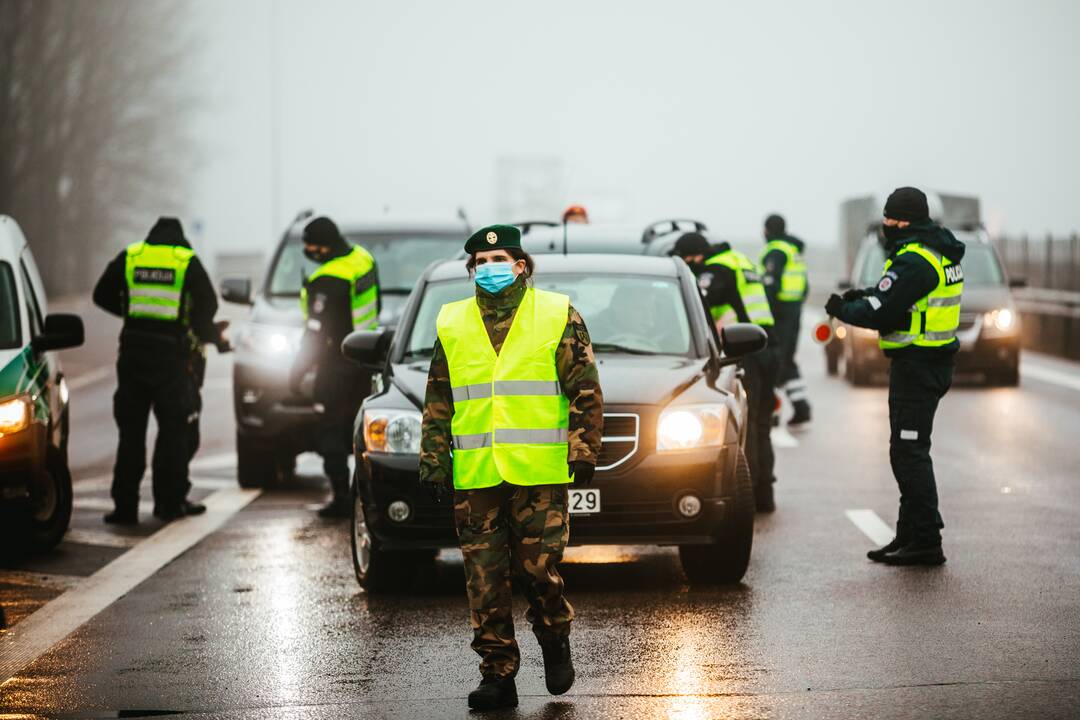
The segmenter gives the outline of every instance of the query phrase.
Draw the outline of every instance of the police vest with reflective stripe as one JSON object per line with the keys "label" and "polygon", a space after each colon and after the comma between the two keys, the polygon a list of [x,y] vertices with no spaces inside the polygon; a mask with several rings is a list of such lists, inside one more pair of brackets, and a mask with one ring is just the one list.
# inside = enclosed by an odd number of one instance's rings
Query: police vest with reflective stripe
{"label": "police vest with reflective stripe", "polygon": [[806,266],[797,246],[788,241],[780,239],[768,241],[761,256],[762,265],[766,256],[774,250],[780,250],[786,257],[786,262],[781,277],[781,285],[776,297],[781,302],[801,302],[805,300],[807,289],[807,279]]}
{"label": "police vest with reflective stripe", "polygon": [[[355,245],[349,254],[332,259],[321,265],[308,279],[309,283],[320,277],[327,276],[341,279],[349,283],[353,329],[372,329],[377,326],[378,290],[374,272],[374,259],[367,251]],[[301,305],[306,320],[308,312],[307,291],[306,285],[301,290]]]}
{"label": "police vest with reflective stripe", "polygon": [[[767,297],[756,266],[746,255],[732,248],[711,257],[706,261],[705,265],[720,265],[733,269],[737,283],[737,290],[741,298],[750,322],[763,326],[774,326],[774,319],[770,310]],[[730,304],[709,307],[712,317],[726,324],[738,320],[737,314]]]}
{"label": "police vest with reflective stripe", "polygon": [[566,295],[528,288],[517,309],[510,329],[498,355],[494,350],[474,297],[442,306],[436,322],[438,338],[447,356],[454,407],[452,420],[454,488],[475,489],[498,485],[503,481],[517,485],[567,484],[568,432],[568,403],[557,375],[556,356],[568,318],[569,299]]}
{"label": "police vest with reflective stripe", "polygon": [[194,253],[190,248],[179,246],[150,244],[138,241],[126,249],[125,276],[128,293],[126,317],[161,321],[186,323],[187,319],[182,313],[183,307],[182,297],[186,272]]}
{"label": "police vest with reflective stripe", "polygon": [[[911,321],[909,328],[879,337],[879,346],[883,349],[895,349],[913,345],[923,347],[942,347],[954,341],[959,323],[961,300],[964,279],[962,267],[933,250],[918,243],[910,243],[899,250],[895,256],[913,252],[927,260],[934,268],[938,277],[938,283],[934,290],[916,302],[910,311]],[[884,263],[883,274],[887,273],[892,264],[892,256]]]}

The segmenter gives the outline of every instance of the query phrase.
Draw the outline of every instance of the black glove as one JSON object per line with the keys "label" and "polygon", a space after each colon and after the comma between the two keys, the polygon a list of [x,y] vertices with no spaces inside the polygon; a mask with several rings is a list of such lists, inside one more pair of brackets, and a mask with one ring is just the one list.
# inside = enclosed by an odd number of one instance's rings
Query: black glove
{"label": "black glove", "polygon": [[214,327],[217,333],[217,336],[214,341],[215,346],[218,352],[224,354],[232,351],[233,347],[226,333],[230,323],[228,320],[214,322]]}
{"label": "black glove", "polygon": [[453,492],[448,483],[444,481],[437,481],[433,482],[425,481],[421,483],[431,499],[435,504],[439,505],[453,501]]}
{"label": "black glove", "polygon": [[841,309],[845,303],[842,297],[836,294],[832,294],[825,305],[825,310],[827,314],[834,317],[838,316]]}
{"label": "black glove", "polygon": [[595,467],[592,463],[578,460],[570,464],[568,472],[569,476],[573,478],[573,485],[587,486],[592,482],[595,471]]}
{"label": "black glove", "polygon": [[847,290],[841,295],[841,299],[845,302],[852,302],[860,299],[864,297],[869,293],[863,289],[853,288]]}

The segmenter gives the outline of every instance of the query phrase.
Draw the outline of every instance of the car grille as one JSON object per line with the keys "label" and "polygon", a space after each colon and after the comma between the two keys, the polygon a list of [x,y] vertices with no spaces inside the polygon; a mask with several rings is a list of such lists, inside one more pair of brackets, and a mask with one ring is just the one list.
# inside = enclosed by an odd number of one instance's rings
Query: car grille
{"label": "car grille", "polygon": [[604,413],[604,433],[598,459],[597,470],[610,470],[624,463],[632,457],[638,448],[640,432],[640,417],[634,413]]}

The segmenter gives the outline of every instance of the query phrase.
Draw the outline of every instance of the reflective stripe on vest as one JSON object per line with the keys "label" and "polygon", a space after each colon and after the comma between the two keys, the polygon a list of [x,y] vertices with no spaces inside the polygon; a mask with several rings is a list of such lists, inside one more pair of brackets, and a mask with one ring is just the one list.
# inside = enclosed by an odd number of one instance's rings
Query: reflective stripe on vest
{"label": "reflective stripe on vest", "polygon": [[805,300],[807,289],[807,279],[806,266],[798,249],[793,243],[780,239],[768,241],[763,251],[761,258],[762,265],[766,255],[775,250],[779,250],[784,253],[786,260],[781,277],[781,285],[776,297],[781,302],[801,302]]}
{"label": "reflective stripe on vest", "polygon": [[[756,267],[748,257],[739,251],[730,249],[713,256],[706,261],[706,265],[720,265],[733,269],[736,279],[738,292],[743,303],[749,321],[762,326],[774,326],[774,319],[770,310],[767,297]],[[733,319],[738,320],[737,315],[730,304],[708,308],[714,319],[726,325]]]}
{"label": "reflective stripe on vest", "polygon": [[[938,277],[938,284],[930,294],[918,300],[911,310],[911,323],[908,329],[887,334],[879,338],[879,346],[883,349],[895,349],[913,345],[924,347],[941,347],[954,341],[959,320],[963,288],[963,272],[961,266],[931,249],[917,243],[910,243],[896,252],[896,257],[909,252],[915,252],[928,261],[934,268]],[[891,256],[884,264],[883,275],[888,271],[892,264]]]}
{"label": "reflective stripe on vest", "polygon": [[321,265],[308,279],[301,291],[301,304],[305,320],[308,314],[307,289],[306,285],[319,277],[327,276],[342,279],[349,284],[353,329],[374,329],[377,325],[378,289],[374,273],[374,259],[366,250],[356,245],[349,254],[332,259]]}
{"label": "reflective stripe on vest", "polygon": [[127,246],[125,263],[125,278],[128,294],[126,313],[126,317],[171,322],[186,322],[183,312],[183,290],[187,269],[194,254],[190,248],[180,246],[149,244],[141,242]]}
{"label": "reflective stripe on vest", "polygon": [[568,319],[569,301],[568,296],[527,288],[499,354],[494,351],[474,297],[442,306],[436,322],[439,340],[447,357],[454,406],[452,421],[454,487],[462,490],[495,486],[504,481],[518,485],[564,484],[570,481],[567,475],[568,435],[568,401],[559,382],[555,359]]}

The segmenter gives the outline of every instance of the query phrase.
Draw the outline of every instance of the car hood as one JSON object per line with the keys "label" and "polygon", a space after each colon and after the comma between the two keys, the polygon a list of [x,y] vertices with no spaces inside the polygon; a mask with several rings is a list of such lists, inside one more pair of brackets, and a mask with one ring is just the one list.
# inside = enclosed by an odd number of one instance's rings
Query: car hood
{"label": "car hood", "polygon": [[[627,356],[602,354],[597,357],[598,366],[605,404],[661,405],[667,403],[676,395],[704,376],[705,359],[668,356]],[[429,363],[423,362],[394,365],[394,381],[410,398],[418,406],[422,404],[425,392]],[[643,378],[648,378],[648,382],[643,382]]]}
{"label": "car hood", "polygon": [[986,312],[999,308],[1015,306],[1008,288],[1004,286],[988,286],[986,287],[964,287],[961,305],[961,312]]}
{"label": "car hood", "polygon": [[[267,296],[261,295],[256,298],[250,318],[251,322],[270,325],[299,327],[303,325],[303,317],[298,296]],[[395,293],[382,295],[382,310],[379,317],[380,326],[395,327],[404,308],[408,295]]]}

